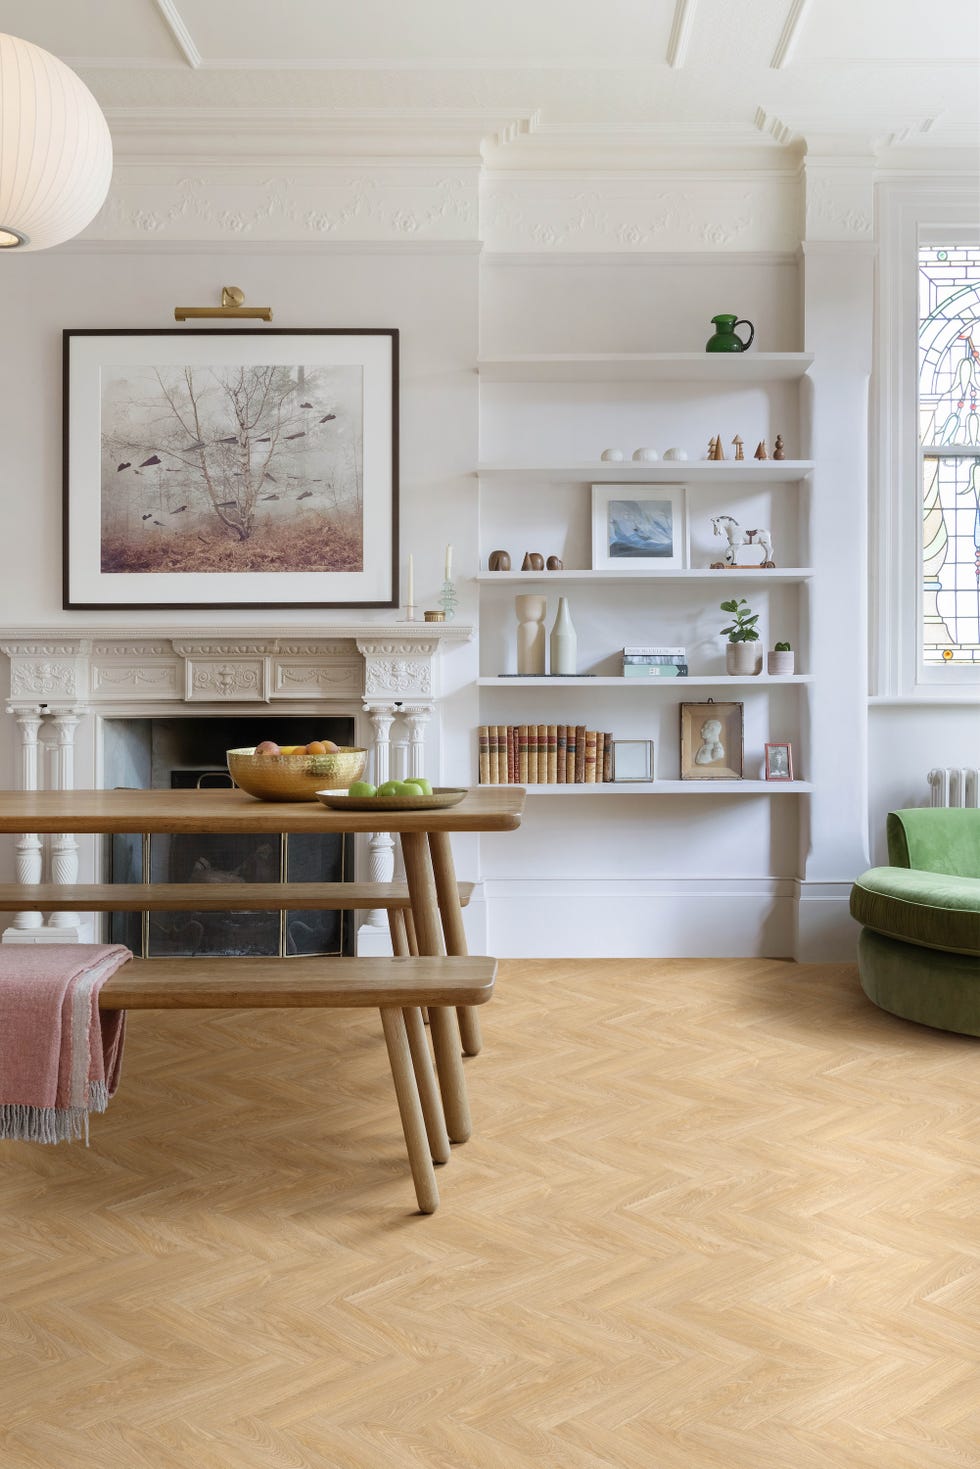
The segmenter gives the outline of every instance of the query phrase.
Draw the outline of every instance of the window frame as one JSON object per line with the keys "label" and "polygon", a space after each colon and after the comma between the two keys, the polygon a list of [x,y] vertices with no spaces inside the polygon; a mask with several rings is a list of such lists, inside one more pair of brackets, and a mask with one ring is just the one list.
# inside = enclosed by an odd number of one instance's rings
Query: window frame
{"label": "window frame", "polygon": [[947,667],[925,664],[922,658],[923,589],[922,462],[926,453],[919,441],[919,247],[928,244],[966,245],[980,243],[980,194],[972,178],[918,178],[882,181],[878,186],[878,261],[875,344],[875,378],[869,552],[872,698],[880,701],[955,702],[980,696],[980,663]]}

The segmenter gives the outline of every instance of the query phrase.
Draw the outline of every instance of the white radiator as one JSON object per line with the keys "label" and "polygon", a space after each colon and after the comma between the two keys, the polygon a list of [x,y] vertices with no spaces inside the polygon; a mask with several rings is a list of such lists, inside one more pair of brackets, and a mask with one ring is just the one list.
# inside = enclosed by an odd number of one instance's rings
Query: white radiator
{"label": "white radiator", "polygon": [[932,769],[927,776],[931,790],[931,807],[958,807],[977,808],[980,788],[980,769],[973,767],[945,767]]}

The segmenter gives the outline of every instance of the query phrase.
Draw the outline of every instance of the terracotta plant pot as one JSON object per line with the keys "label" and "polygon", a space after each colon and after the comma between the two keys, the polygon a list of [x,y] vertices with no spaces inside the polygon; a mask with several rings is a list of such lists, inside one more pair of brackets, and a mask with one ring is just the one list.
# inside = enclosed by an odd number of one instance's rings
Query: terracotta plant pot
{"label": "terracotta plant pot", "polygon": [[726,648],[726,671],[729,675],[744,676],[755,676],[761,672],[762,661],[758,643],[744,642],[740,643],[727,643]]}

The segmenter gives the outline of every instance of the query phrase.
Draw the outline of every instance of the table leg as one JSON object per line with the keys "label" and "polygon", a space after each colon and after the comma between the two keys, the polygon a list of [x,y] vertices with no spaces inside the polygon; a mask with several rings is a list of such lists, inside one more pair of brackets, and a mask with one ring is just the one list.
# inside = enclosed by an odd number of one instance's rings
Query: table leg
{"label": "table leg", "polygon": [[[403,1010],[416,1079],[432,1160],[441,1164],[449,1161],[450,1145],[443,1112],[441,1099],[433,1067],[420,1008],[414,1007]],[[405,910],[392,908],[388,913],[394,956],[406,956],[410,954],[405,922]]]}
{"label": "table leg", "polygon": [[[468,949],[449,832],[429,832],[429,844],[439,907],[441,915],[447,955],[467,955]],[[476,1056],[483,1047],[478,1010],[471,1006],[459,1006],[457,1012],[463,1051],[467,1056]]]}
{"label": "table leg", "polygon": [[[448,1134],[452,1142],[463,1142],[470,1136],[471,1126],[462,1062],[458,1023],[454,1009],[441,1006],[429,1006],[429,1019]],[[420,955],[441,955],[444,951],[437,895],[427,839],[425,832],[403,832],[401,838],[406,874]]]}
{"label": "table leg", "polygon": [[405,1022],[401,1009],[381,1008],[381,1015],[398,1105],[419,1208],[422,1213],[431,1214],[438,1208],[439,1198],[412,1062]]}

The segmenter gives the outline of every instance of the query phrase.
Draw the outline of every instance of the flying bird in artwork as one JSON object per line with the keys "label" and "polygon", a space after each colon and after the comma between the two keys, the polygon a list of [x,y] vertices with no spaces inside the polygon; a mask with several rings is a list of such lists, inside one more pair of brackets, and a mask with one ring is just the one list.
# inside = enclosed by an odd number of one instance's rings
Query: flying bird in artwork
{"label": "flying bird in artwork", "polygon": [[305,409],[309,409],[313,407],[312,403],[308,402],[302,402],[299,406]]}
{"label": "flying bird in artwork", "polygon": [[280,495],[276,493],[272,493],[261,497],[263,501],[277,501],[281,499]]}
{"label": "flying bird in artwork", "polygon": [[162,528],[162,523],[154,519],[153,524]]}
{"label": "flying bird in artwork", "polygon": [[141,469],[146,467],[158,465],[162,462],[159,456],[155,454],[150,456],[147,460],[143,461],[140,466]]}
{"label": "flying bird in artwork", "polygon": [[187,447],[181,452],[188,453],[198,451],[205,447],[203,441],[199,441]]}
{"label": "flying bird in artwork", "polygon": [[152,518],[152,513],[149,513],[142,515],[141,519],[145,522],[147,520]]}
{"label": "flying bird in artwork", "polygon": [[271,436],[266,436],[255,439],[255,443],[267,443],[271,441]]}
{"label": "flying bird in artwork", "polygon": [[300,437],[305,436],[305,431],[299,431],[293,434],[287,435],[284,437],[288,440],[296,439]]}
{"label": "flying bird in artwork", "polygon": [[131,467],[131,461],[121,462],[117,467],[117,473],[127,468]]}
{"label": "flying bird in artwork", "polygon": [[229,501],[223,502],[218,502],[217,508],[230,508],[235,506],[236,502],[233,500]]}
{"label": "flying bird in artwork", "polygon": [[172,514],[182,513],[184,511],[189,507],[185,504],[179,507],[178,507],[170,512]]}
{"label": "flying bird in artwork", "polygon": [[222,438],[217,442],[224,444],[234,444],[238,442],[238,438],[236,434],[231,436]]}
{"label": "flying bird in artwork", "polygon": [[334,420],[337,414],[329,413],[321,418],[320,421],[321,424],[330,421]]}
{"label": "flying bird in artwork", "polygon": [[298,495],[297,499],[300,500],[311,497],[313,492],[308,490]]}

